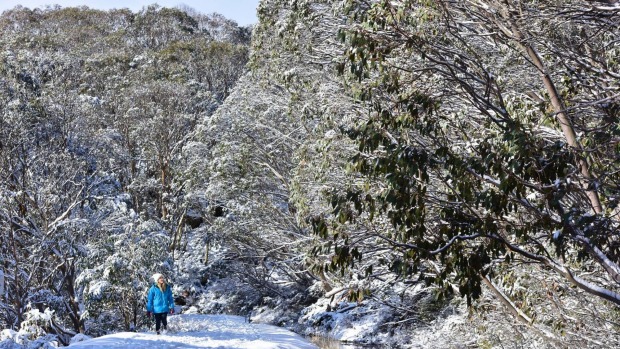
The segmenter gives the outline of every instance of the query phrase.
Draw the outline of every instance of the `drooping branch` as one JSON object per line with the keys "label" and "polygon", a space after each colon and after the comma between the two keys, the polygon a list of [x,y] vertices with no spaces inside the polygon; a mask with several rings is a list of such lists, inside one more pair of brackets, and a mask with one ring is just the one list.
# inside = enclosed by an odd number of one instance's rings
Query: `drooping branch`
{"label": "drooping branch", "polygon": [[591,294],[607,300],[619,306],[620,306],[620,294],[591,283],[575,275],[565,266],[561,265],[547,257],[526,251],[510,243],[500,236],[496,236],[495,238],[501,241],[508,249],[525,257],[531,260],[536,261],[550,268],[561,275],[575,286]]}

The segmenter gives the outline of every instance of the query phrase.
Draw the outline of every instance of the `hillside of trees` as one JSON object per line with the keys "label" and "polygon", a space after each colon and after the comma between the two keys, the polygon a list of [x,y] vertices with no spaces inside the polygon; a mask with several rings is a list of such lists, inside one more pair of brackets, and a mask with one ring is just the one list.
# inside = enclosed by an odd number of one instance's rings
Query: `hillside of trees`
{"label": "hillside of trees", "polygon": [[179,253],[187,244],[186,227],[199,224],[192,214],[194,200],[185,197],[190,174],[188,159],[182,152],[191,144],[194,130],[222,104],[244,72],[248,60],[251,31],[219,15],[190,15],[185,11],[153,5],[135,14],[128,10],[100,11],[87,8],[52,8],[32,10],[20,7],[4,12],[0,18],[0,165],[0,204],[1,248],[0,257],[3,285],[0,318],[2,328],[19,329],[29,311],[49,308],[55,312],[57,322],[51,332],[64,336],[83,331],[95,335],[139,324],[144,311],[143,293],[155,271],[171,274]]}
{"label": "hillside of trees", "polygon": [[[144,326],[144,292],[154,271],[170,275],[177,294],[190,293],[194,312],[239,314],[311,334],[366,344],[407,348],[614,348],[620,346],[620,218],[620,3],[611,0],[503,1],[261,0],[258,25],[246,29],[218,15],[202,15],[188,8],[171,9],[151,6],[138,13],[55,7],[37,11],[19,7],[0,16],[0,240],[0,327],[16,330],[33,322],[33,310],[55,312],[32,337],[56,338],[63,343],[80,331],[94,336]],[[352,337],[346,330],[364,327]]]}

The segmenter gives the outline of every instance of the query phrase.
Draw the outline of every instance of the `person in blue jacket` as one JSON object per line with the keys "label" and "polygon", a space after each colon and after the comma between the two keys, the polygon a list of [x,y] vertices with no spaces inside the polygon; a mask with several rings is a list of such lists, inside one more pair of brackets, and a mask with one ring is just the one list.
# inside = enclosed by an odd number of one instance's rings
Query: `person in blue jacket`
{"label": "person in blue jacket", "polygon": [[147,316],[150,317],[153,313],[156,323],[156,331],[159,336],[160,330],[163,324],[163,330],[167,330],[167,313],[174,314],[174,302],[170,286],[166,282],[164,277],[162,274],[156,273],[152,277],[155,282],[149,290],[147,301]]}

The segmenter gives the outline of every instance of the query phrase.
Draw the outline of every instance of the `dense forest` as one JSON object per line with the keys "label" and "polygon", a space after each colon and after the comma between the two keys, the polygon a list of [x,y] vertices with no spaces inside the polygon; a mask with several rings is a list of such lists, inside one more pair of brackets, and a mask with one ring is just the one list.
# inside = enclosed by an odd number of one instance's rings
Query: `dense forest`
{"label": "dense forest", "polygon": [[238,314],[310,334],[365,344],[407,348],[618,348],[620,319],[620,2],[614,1],[563,0],[552,2],[504,0],[446,1],[402,0],[260,0],[257,25],[249,29],[215,14],[206,16],[186,7],[171,9],[154,5],[139,11],[51,7],[33,10],[18,7],[0,16],[0,308],[0,327],[22,332],[31,342],[45,338],[65,344],[77,332],[94,336],[144,326],[144,297],[152,272],[170,275],[176,295],[191,295],[192,312]]}

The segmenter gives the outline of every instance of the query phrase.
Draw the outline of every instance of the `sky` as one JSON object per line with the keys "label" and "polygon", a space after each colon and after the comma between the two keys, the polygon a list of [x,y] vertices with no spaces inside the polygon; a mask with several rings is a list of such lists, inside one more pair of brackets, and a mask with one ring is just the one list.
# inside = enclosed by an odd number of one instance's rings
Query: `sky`
{"label": "sky", "polygon": [[192,349],[207,348],[230,349],[318,349],[318,347],[302,337],[288,330],[271,325],[248,323],[244,317],[224,315],[213,315],[182,314],[168,316],[168,332],[157,336],[151,328],[135,332],[122,332],[72,343],[66,348],[73,349],[124,349],[159,348]]}
{"label": "sky", "polygon": [[21,5],[32,9],[38,7],[44,8],[47,5],[57,4],[64,7],[87,6],[91,8],[106,10],[114,8],[128,8],[135,12],[140,10],[145,6],[155,3],[163,7],[174,7],[178,5],[183,4],[193,8],[202,13],[209,14],[216,12],[227,18],[235,21],[241,26],[253,24],[257,23],[256,13],[256,9],[260,0],[0,0],[0,12]]}

